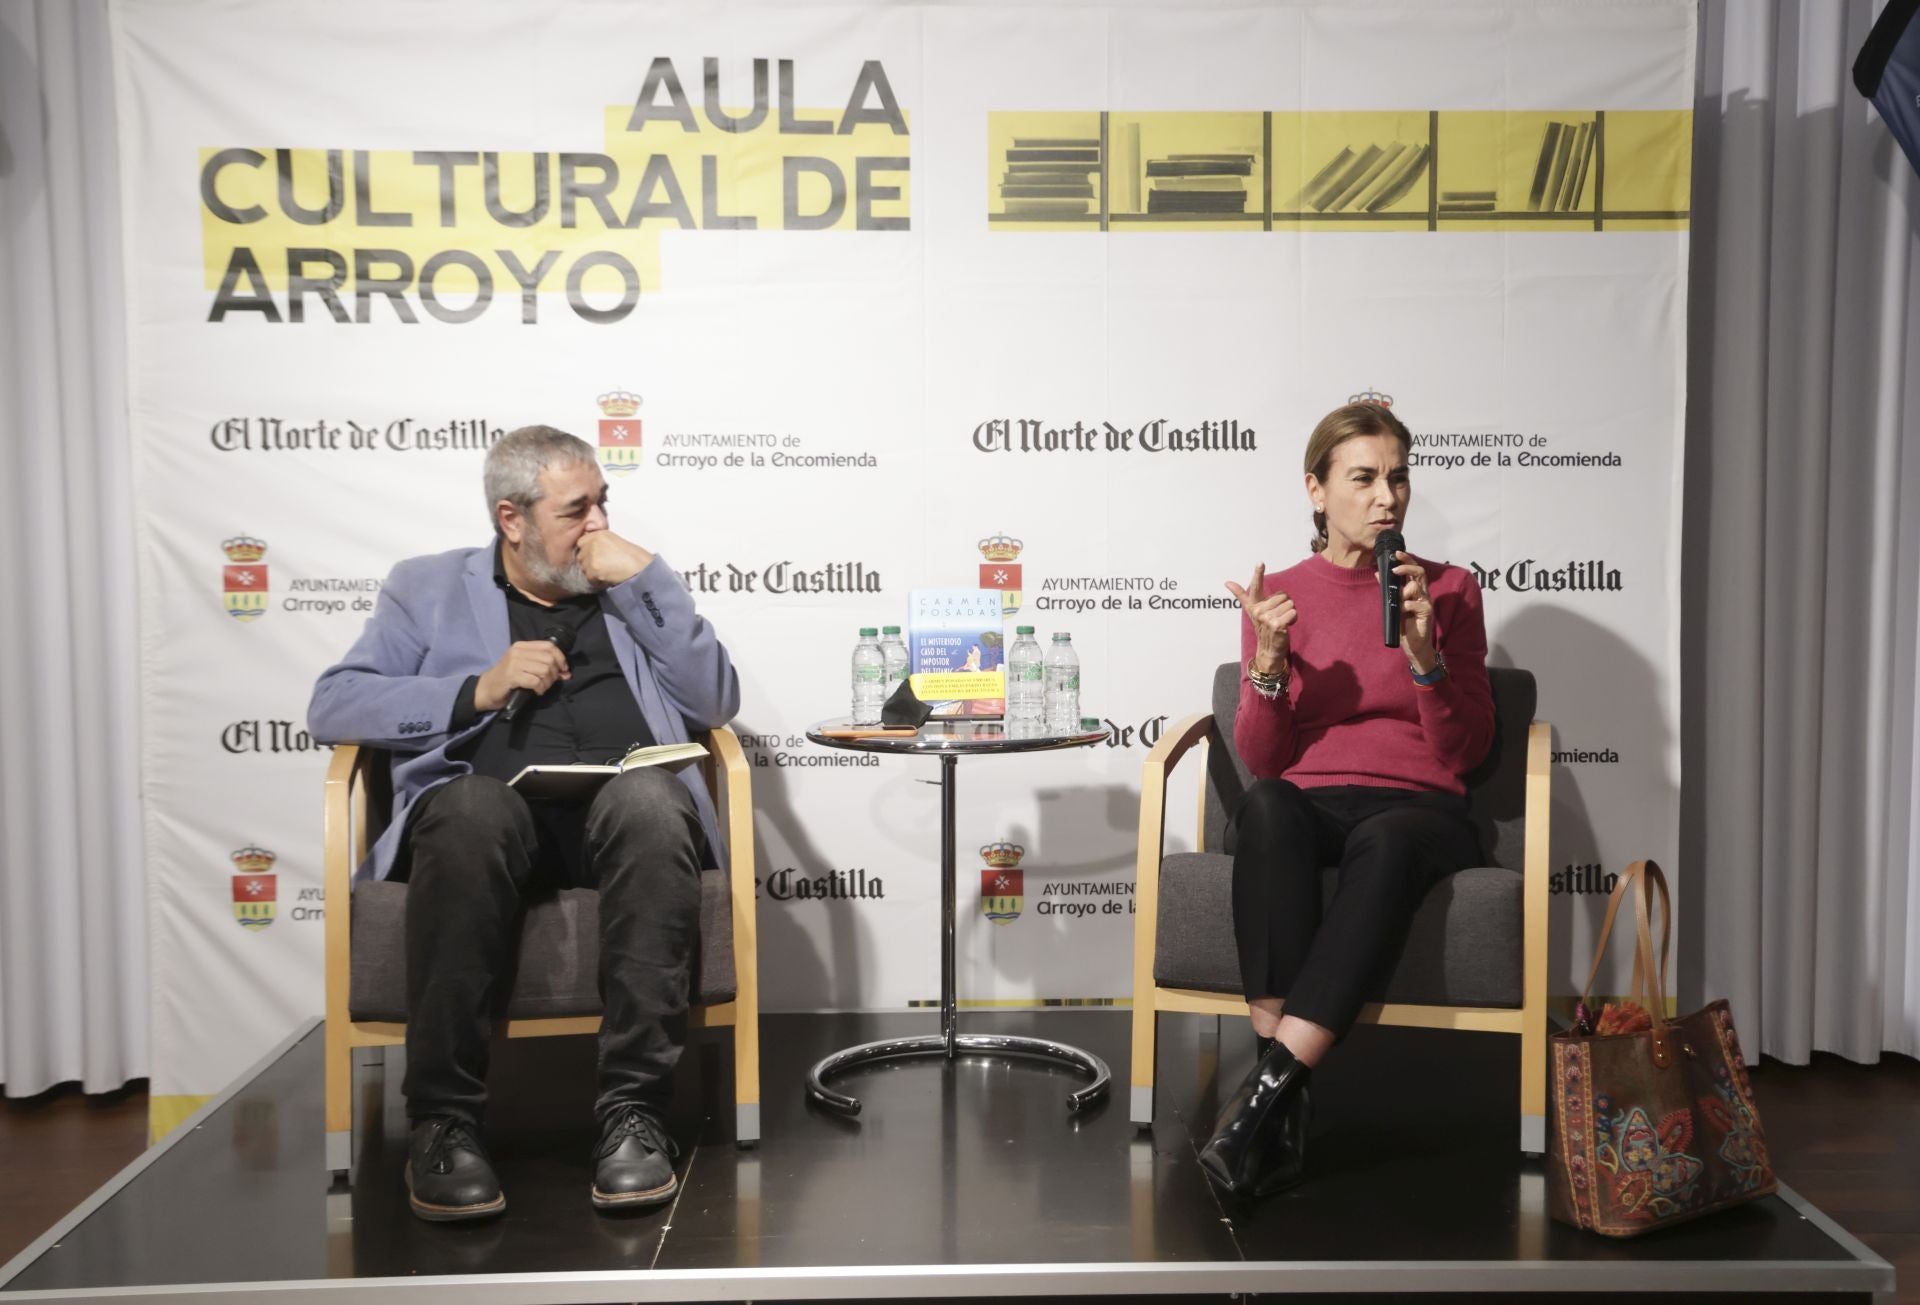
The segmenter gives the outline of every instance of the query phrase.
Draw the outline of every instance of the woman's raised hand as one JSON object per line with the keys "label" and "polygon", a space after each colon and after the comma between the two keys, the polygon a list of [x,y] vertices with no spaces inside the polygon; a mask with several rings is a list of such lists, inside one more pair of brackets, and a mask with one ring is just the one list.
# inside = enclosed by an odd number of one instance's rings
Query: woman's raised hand
{"label": "woman's raised hand", "polygon": [[1230,581],[1225,586],[1238,602],[1255,630],[1257,644],[1252,668],[1264,675],[1277,675],[1285,668],[1289,647],[1289,631],[1299,615],[1293,601],[1285,592],[1265,593],[1265,563],[1258,563],[1254,569],[1251,581],[1245,588]]}

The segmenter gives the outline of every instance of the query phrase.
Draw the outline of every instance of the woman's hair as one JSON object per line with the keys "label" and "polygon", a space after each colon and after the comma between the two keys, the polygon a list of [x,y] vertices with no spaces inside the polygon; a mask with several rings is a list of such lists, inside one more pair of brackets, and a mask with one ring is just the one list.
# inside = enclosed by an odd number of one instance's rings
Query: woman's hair
{"label": "woman's hair", "polygon": [[[1406,426],[1386,407],[1370,402],[1354,402],[1335,409],[1317,424],[1307,443],[1303,470],[1325,484],[1329,476],[1333,454],[1339,446],[1356,437],[1391,436],[1400,442],[1404,453],[1410,455],[1412,437]],[[1313,553],[1323,552],[1328,542],[1327,522],[1324,512],[1313,513],[1315,533],[1309,545]]]}

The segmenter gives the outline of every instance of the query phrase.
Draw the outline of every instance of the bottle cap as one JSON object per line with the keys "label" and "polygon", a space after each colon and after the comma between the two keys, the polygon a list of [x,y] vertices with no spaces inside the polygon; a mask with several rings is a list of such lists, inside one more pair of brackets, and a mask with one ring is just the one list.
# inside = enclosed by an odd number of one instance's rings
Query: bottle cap
{"label": "bottle cap", "polygon": [[1079,723],[1081,732],[1091,732],[1103,729],[1100,720],[1092,717],[1081,717]]}
{"label": "bottle cap", "polygon": [[1032,635],[1035,631],[1035,627],[1027,625],[1016,626],[1016,635]]}
{"label": "bottle cap", "polygon": [[876,628],[870,627],[861,627],[859,633],[862,638],[877,637],[878,632]]}
{"label": "bottle cap", "polygon": [[1056,643],[1065,642],[1070,642],[1071,638],[1070,633],[1062,631],[1063,632],[1055,632],[1052,636],[1052,641]]}
{"label": "bottle cap", "polygon": [[888,625],[881,628],[884,634],[899,634],[901,627],[894,625]]}

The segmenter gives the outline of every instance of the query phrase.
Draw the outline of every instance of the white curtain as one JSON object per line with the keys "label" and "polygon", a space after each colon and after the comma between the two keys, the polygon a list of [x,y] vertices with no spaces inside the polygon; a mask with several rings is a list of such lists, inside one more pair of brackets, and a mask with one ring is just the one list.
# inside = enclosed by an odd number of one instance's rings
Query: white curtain
{"label": "white curtain", "polygon": [[1696,128],[1683,642],[1683,957],[1705,958],[1683,974],[1682,999],[1728,996],[1749,1050],[1803,1063],[1815,1049],[1871,1062],[1883,1051],[1920,1054],[1920,818],[1916,652],[1920,610],[1920,180],[1849,77],[1879,4],[1713,2],[1704,8]]}
{"label": "white curtain", "polygon": [[105,7],[100,1],[0,0],[0,481],[5,494],[0,521],[0,846],[0,1080],[8,1096],[30,1095],[67,1080],[101,1092],[148,1073],[147,904],[136,771],[137,613],[125,405],[121,241],[112,85]]}

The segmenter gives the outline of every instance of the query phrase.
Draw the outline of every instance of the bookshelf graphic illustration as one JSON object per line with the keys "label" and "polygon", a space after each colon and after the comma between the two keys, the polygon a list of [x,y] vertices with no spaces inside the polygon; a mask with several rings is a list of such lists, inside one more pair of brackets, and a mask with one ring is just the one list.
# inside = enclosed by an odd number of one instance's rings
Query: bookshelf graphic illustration
{"label": "bookshelf graphic illustration", "polygon": [[1523,230],[1600,231],[1688,229],[1691,160],[1691,110],[1433,111],[1175,111],[989,112],[989,224],[995,230]]}
{"label": "bookshelf graphic illustration", "polygon": [[1101,141],[1096,137],[1016,137],[1004,152],[1005,170],[999,189],[1004,212],[1034,217],[1085,217],[1094,212],[1095,178],[1101,169]]}

